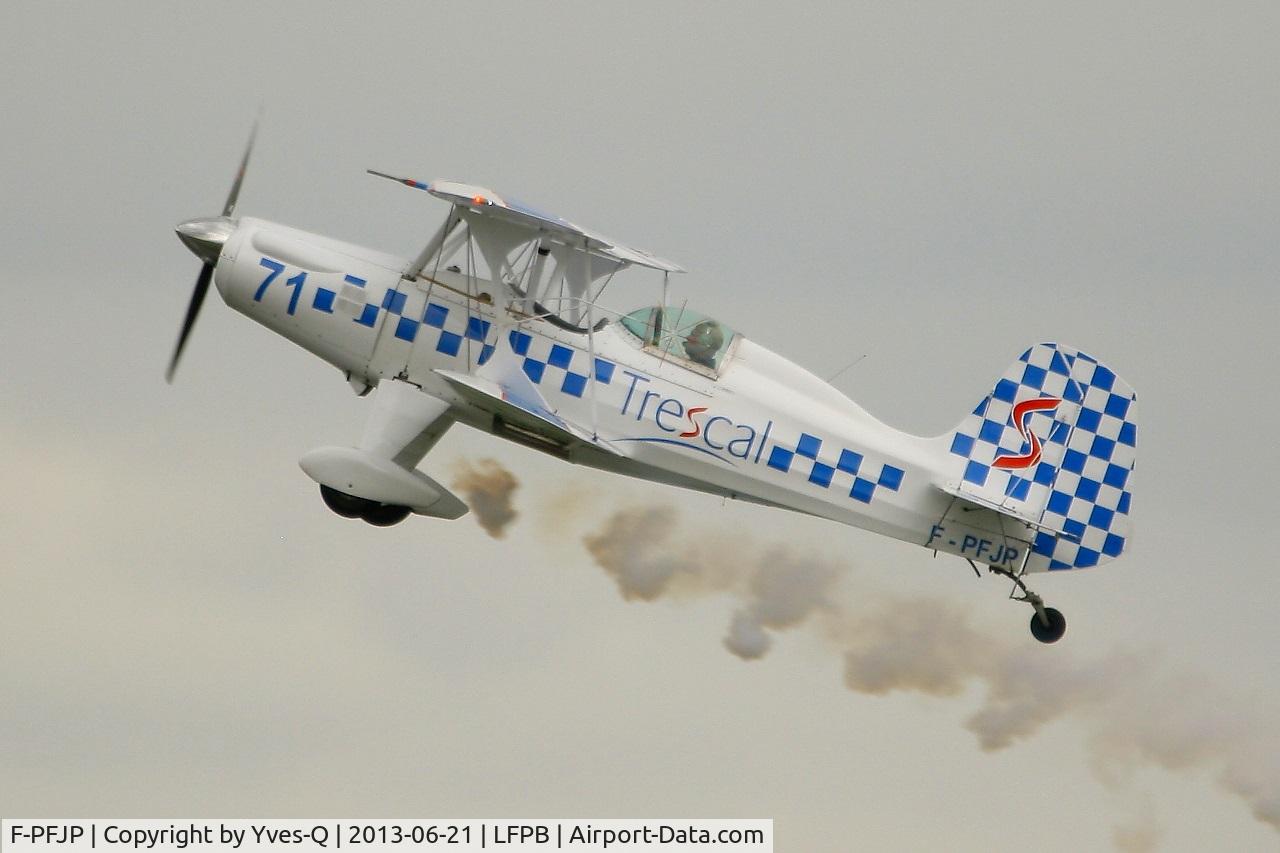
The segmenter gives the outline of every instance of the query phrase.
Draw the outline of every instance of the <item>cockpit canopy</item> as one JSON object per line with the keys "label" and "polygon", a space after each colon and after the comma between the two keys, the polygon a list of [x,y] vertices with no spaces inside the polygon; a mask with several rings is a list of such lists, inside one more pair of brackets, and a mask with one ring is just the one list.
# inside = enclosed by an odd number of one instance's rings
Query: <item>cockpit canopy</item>
{"label": "cockpit canopy", "polygon": [[636,310],[621,318],[622,326],[641,340],[644,345],[683,362],[716,372],[720,369],[737,333],[726,325],[706,315],[690,309],[676,306],[654,306]]}

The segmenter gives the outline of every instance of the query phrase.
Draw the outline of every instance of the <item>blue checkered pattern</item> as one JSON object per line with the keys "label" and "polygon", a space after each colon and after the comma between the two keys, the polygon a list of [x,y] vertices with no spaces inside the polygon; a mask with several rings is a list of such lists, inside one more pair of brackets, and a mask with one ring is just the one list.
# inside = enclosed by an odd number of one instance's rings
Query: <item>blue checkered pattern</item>
{"label": "blue checkered pattern", "polygon": [[[514,352],[523,359],[522,366],[525,373],[534,384],[546,384],[574,397],[582,397],[588,385],[588,364],[589,354],[541,336],[535,336],[519,330],[509,332],[509,340]],[[606,385],[611,383],[616,367],[615,363],[596,357],[595,362],[595,376],[598,383]]]}
{"label": "blue checkered pattern", "polygon": [[[962,489],[1004,507],[1009,513],[1047,528],[1037,532],[1027,567],[1029,571],[1092,567],[1120,555],[1130,534],[1129,512],[1136,447],[1136,397],[1132,389],[1112,371],[1084,353],[1056,344],[1039,344],[1026,351],[954,433],[949,450],[956,458]],[[1062,399],[1056,410],[1032,413],[1027,419],[1028,428],[1041,438],[1042,452],[1039,462],[1028,469],[1008,470],[992,467],[996,457],[1030,450],[1011,418],[1014,404],[1042,396]]]}
{"label": "blue checkered pattern", "polygon": [[[335,291],[322,287],[317,287],[312,299],[312,308],[325,313],[334,314],[334,302],[337,295]],[[365,304],[360,315],[354,318],[355,322],[368,327],[374,327],[379,311],[378,306]],[[388,291],[384,299],[384,307],[393,301],[393,297],[398,299],[398,306],[395,313],[399,313],[405,301],[404,295],[394,291]],[[343,277],[344,283],[350,284],[362,289],[366,288],[367,280],[348,274]]]}
{"label": "blue checkered pattern", "polygon": [[491,324],[464,311],[434,302],[427,303],[420,318],[403,315],[405,300],[401,294],[388,291],[383,301],[383,308],[398,317],[394,334],[396,338],[412,343],[417,340],[424,327],[435,335],[434,346],[436,351],[452,357],[458,357],[463,351],[464,343],[469,340],[480,344],[479,362],[484,363],[492,353],[493,346],[484,342],[489,335]]}
{"label": "blue checkered pattern", "polygon": [[[539,335],[533,335],[517,329],[509,332],[508,338],[513,350],[522,360],[522,369],[534,384],[551,386],[566,394],[581,398],[588,387],[588,353]],[[494,344],[490,342],[492,325],[489,321],[470,315],[457,307],[428,301],[420,319],[400,315],[394,336],[408,342],[415,342],[420,335],[434,334],[434,350],[452,357],[461,355],[466,340],[480,343],[479,364],[485,364],[494,352]],[[602,386],[610,384],[617,367],[613,362],[597,357],[595,361],[595,377]],[[384,307],[398,315],[403,307],[403,299],[396,305],[388,306],[389,299],[384,299]]]}
{"label": "blue checkered pattern", "polygon": [[808,481],[825,489],[830,487],[838,475],[846,475],[844,482],[851,482],[849,497],[863,503],[870,503],[881,486],[894,492],[900,488],[904,471],[889,464],[869,464],[863,455],[845,448],[823,460],[822,453],[823,440],[807,433],[802,433],[793,447],[776,442],[771,449],[767,461],[768,466],[785,473],[795,467],[803,469],[803,464],[795,462],[797,457],[811,461],[807,473]]}
{"label": "blue checkered pattern", "polygon": [[[484,365],[493,354],[492,323],[455,306],[429,300],[420,317],[405,315],[407,295],[392,288],[384,292],[381,304],[365,304],[354,322],[371,328],[376,326],[380,311],[390,315],[385,322],[395,322],[394,337],[409,343],[416,343],[420,335],[434,335],[434,339],[426,342],[438,352],[453,358],[465,357],[464,348],[468,341],[479,343],[478,364]],[[588,353],[515,329],[509,336],[512,347],[523,360],[522,367],[533,383],[552,385],[563,393],[582,398],[588,386]],[[312,309],[333,315],[337,293],[329,288],[317,287],[312,298]],[[595,358],[595,378],[602,385],[610,385],[617,366],[606,359]],[[345,275],[343,282],[365,290],[367,280],[351,275]]]}

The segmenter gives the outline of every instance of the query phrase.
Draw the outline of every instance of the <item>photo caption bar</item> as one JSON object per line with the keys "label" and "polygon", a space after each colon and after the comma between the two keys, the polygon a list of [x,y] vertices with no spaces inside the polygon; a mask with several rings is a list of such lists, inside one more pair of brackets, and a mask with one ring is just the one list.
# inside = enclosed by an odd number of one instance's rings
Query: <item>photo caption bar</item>
{"label": "photo caption bar", "polygon": [[631,819],[532,820],[528,819],[439,819],[435,820],[287,819],[230,820],[206,819],[0,819],[0,850],[4,853],[79,853],[84,850],[129,853],[160,851],[244,851],[250,853],[286,850],[295,853],[344,850],[359,853],[402,850],[446,850],[455,853],[489,850],[517,853],[563,849],[591,853],[598,851],[642,851],[648,853],[713,849],[720,853],[773,853],[773,820]]}

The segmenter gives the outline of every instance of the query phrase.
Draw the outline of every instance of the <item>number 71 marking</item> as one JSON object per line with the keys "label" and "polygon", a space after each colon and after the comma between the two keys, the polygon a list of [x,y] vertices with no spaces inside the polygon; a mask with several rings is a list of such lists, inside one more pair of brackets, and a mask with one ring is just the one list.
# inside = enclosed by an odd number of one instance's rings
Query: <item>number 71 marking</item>
{"label": "number 71 marking", "polygon": [[[260,265],[268,269],[269,273],[256,290],[253,299],[257,302],[261,301],[268,287],[285,269],[285,264],[263,257],[260,261]],[[287,315],[294,315],[307,274],[304,270],[286,280],[284,285],[295,288],[290,297],[287,309]]]}

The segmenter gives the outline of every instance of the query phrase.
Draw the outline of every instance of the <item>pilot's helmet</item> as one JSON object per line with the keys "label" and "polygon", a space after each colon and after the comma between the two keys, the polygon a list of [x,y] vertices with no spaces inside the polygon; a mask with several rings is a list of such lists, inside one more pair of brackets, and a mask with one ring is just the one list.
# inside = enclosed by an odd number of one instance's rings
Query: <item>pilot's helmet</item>
{"label": "pilot's helmet", "polygon": [[724,334],[718,323],[707,320],[695,325],[685,340],[685,348],[690,357],[696,361],[709,365],[713,363],[715,356],[724,342]]}

